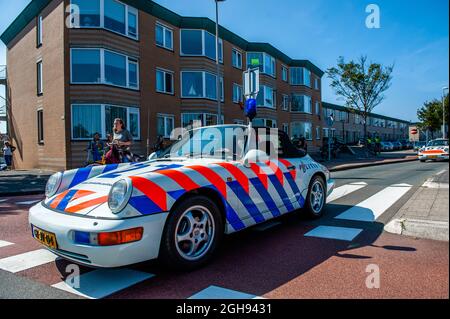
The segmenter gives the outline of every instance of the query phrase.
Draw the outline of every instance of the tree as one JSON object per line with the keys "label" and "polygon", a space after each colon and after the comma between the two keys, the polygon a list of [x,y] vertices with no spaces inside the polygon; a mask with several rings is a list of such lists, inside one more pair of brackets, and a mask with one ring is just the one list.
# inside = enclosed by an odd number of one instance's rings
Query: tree
{"label": "tree", "polygon": [[368,63],[367,56],[361,56],[355,61],[345,62],[344,57],[339,57],[337,67],[329,68],[326,73],[331,80],[331,86],[334,90],[336,94],[342,97],[346,100],[346,107],[352,112],[359,114],[364,120],[364,138],[366,141],[367,135],[367,119],[372,110],[383,101],[385,97],[383,93],[391,86],[392,74],[394,67],[393,65],[385,67],[377,63]]}
{"label": "tree", "polygon": [[[418,109],[417,114],[419,121],[420,119],[419,129],[426,130],[431,132],[433,139],[434,137],[434,132],[441,130],[442,126],[443,118],[443,114],[442,101],[438,99],[433,99],[435,100],[425,102],[423,106]],[[447,94],[444,101],[445,109],[445,114],[446,122],[448,125],[449,105],[449,95]]]}

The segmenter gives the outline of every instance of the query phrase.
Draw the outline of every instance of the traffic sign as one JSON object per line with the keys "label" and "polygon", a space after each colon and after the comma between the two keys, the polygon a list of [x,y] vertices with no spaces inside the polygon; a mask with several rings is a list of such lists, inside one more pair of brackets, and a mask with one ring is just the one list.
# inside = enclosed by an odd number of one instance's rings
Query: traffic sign
{"label": "traffic sign", "polygon": [[260,82],[260,72],[259,68],[252,68],[245,71],[243,72],[244,94],[245,98],[247,99],[251,98],[255,100],[259,92]]}

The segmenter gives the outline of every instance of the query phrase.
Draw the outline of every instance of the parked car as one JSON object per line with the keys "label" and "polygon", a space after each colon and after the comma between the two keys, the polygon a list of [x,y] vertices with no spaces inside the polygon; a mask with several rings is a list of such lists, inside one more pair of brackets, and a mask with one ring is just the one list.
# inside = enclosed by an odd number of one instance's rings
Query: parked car
{"label": "parked car", "polygon": [[420,149],[418,153],[419,161],[424,162],[427,160],[449,160],[449,143],[448,139],[436,139],[429,142],[425,147]]}
{"label": "parked car", "polygon": [[5,161],[3,157],[0,157],[0,171],[6,170],[7,168],[6,162]]}
{"label": "parked car", "polygon": [[401,150],[403,147],[402,143],[401,143],[398,141],[391,141],[391,142],[393,146],[393,150]]}
{"label": "parked car", "polygon": [[416,141],[414,142],[413,143],[413,148],[415,151],[419,151],[422,148],[426,146],[426,142],[424,141]]}
{"label": "parked car", "polygon": [[381,150],[384,152],[391,151],[393,150],[393,146],[392,143],[383,141],[382,143],[381,141]]}
{"label": "parked car", "polygon": [[[170,153],[145,162],[94,166],[57,173],[51,176],[46,186],[46,199],[30,208],[29,219],[32,236],[48,249],[63,258],[92,267],[118,267],[159,258],[167,265],[185,270],[196,268],[210,260],[224,235],[233,233],[301,208],[312,218],[319,218],[323,213],[327,197],[333,191],[334,183],[328,170],[305,153],[294,146],[285,132],[279,130],[277,138],[281,149],[268,152],[261,150],[273,137],[273,132],[268,128],[249,131],[245,125],[220,125],[193,129],[173,145]],[[222,137],[231,135],[232,143],[223,142]],[[261,143],[251,143],[255,139]]]}

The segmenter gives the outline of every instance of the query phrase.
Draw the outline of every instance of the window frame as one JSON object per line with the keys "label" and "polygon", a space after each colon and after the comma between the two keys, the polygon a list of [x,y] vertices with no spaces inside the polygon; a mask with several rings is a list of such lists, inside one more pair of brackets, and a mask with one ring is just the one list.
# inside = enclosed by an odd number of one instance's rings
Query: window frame
{"label": "window frame", "polygon": [[[312,101],[312,97],[306,94],[297,94],[295,93],[291,95],[294,96],[298,96],[303,98],[303,110],[293,110],[293,100],[295,99],[292,99],[291,104],[291,112],[294,113],[299,113],[308,114],[312,115],[313,113]],[[306,111],[306,105],[307,99],[305,98],[309,98],[309,100],[308,107],[310,111]]]}
{"label": "window frame", "polygon": [[286,65],[282,65],[281,68],[282,77],[282,81],[287,82],[285,83],[289,83],[289,70],[287,66]]}
{"label": "window frame", "polygon": [[[173,71],[157,67],[156,69],[155,76],[156,74],[155,83],[155,89],[157,93],[172,95],[176,94],[175,93],[175,89],[174,84],[175,86],[174,76],[175,72]],[[157,76],[158,72],[162,72],[164,75],[164,81],[163,85],[164,87],[164,91],[158,90],[157,81],[158,77]],[[167,91],[166,84],[166,74],[170,74],[171,76],[171,80],[172,92]]]}
{"label": "window frame", "polygon": [[[172,114],[158,113],[157,116],[157,124],[158,124],[158,119],[161,118],[163,119],[164,123],[164,133],[163,138],[171,138],[171,133],[173,132],[168,132],[167,121],[170,120],[171,120],[173,129],[175,129],[175,116]],[[159,134],[157,131],[157,135],[159,136]],[[157,125],[157,129],[158,129],[158,125]]]}
{"label": "window frame", "polygon": [[[234,47],[232,49],[232,65],[233,67],[238,69],[241,70],[243,69],[243,56],[242,51]],[[238,56],[241,57],[237,60],[240,62],[239,65],[235,65],[234,62],[233,57],[233,53],[235,53],[237,58]]]}
{"label": "window frame", "polygon": [[[232,100],[233,103],[238,104],[243,103],[243,86],[236,83],[233,83]],[[240,92],[240,94],[238,100],[235,100],[235,88],[239,88]]]}
{"label": "window frame", "polygon": [[[100,106],[100,122],[101,132],[99,132],[102,140],[106,140],[106,126],[105,119],[106,121],[106,116],[105,112],[106,106],[121,108],[125,108],[127,113],[126,119],[127,128],[131,127],[130,126],[130,114],[137,114],[137,122],[138,136],[133,136],[133,140],[137,141],[141,141],[141,127],[140,123],[141,119],[140,112],[140,108],[136,106],[129,106],[119,105],[108,103],[92,103],[70,103],[70,110],[71,118],[70,122],[71,132],[70,136],[72,141],[88,141],[93,138],[74,138],[74,134],[73,128],[74,130],[73,114],[74,106]],[[132,134],[131,130],[129,134]]]}
{"label": "window frame", "polygon": [[[304,124],[303,129],[299,136],[298,137],[302,136],[303,135],[307,141],[313,141],[313,127],[312,122],[304,121],[294,121],[292,122],[291,123],[291,136],[294,136],[294,131],[293,133],[294,127],[298,124]],[[305,135],[306,129],[306,125],[307,123],[310,128],[310,132],[309,137],[306,137],[306,133]]]}
{"label": "window frame", "polygon": [[[221,102],[224,102],[224,78],[220,76],[220,86],[221,92],[216,92],[216,98],[210,98],[206,96],[206,74],[212,75],[212,76],[216,77],[215,84],[215,90],[217,90],[217,75],[211,72],[203,70],[184,70],[180,71],[180,95],[181,99],[205,99],[215,101],[219,100],[218,99],[217,95],[221,95]],[[183,93],[183,74],[185,73],[202,73],[202,96],[198,97],[194,97],[184,96]]]}
{"label": "window frame", "polygon": [[[183,57],[204,57],[213,61],[216,61],[216,57],[212,58],[206,55],[206,45],[205,47],[206,39],[205,34],[206,32],[213,36],[214,40],[216,37],[215,35],[206,30],[202,29],[183,28],[181,29],[180,30],[180,56]],[[201,31],[202,45],[202,53],[200,54],[189,54],[183,53],[183,40],[182,35],[183,31]],[[223,39],[219,37],[219,63],[223,64]],[[215,39],[215,46],[217,43]]]}
{"label": "window frame", "polygon": [[38,48],[42,46],[43,44],[43,17],[44,16],[40,15],[37,17],[36,24],[36,47]]}
{"label": "window frame", "polygon": [[[103,48],[95,47],[70,47],[70,85],[103,85],[123,88],[135,91],[140,91],[140,62],[138,58],[131,56],[112,50]],[[100,50],[100,82],[73,82],[73,50]],[[116,84],[106,82],[105,73],[105,52],[116,54],[125,57],[126,63],[125,74],[126,72],[126,85],[124,86]],[[131,63],[135,63],[137,66],[136,70],[137,76],[137,87],[130,86],[129,65]]]}
{"label": "window frame", "polygon": [[[289,70],[289,84],[293,86],[304,86],[310,88],[312,88],[312,81],[311,81],[313,73],[307,68],[305,67],[290,67]],[[297,77],[292,76],[293,69],[294,70],[298,70],[300,69],[301,71],[301,83],[294,83],[293,80]],[[306,80],[306,74],[308,74],[309,83],[307,85]]]}
{"label": "window frame", "polygon": [[[155,44],[156,46],[170,51],[174,51],[174,29],[158,21],[156,21],[155,26]],[[156,38],[156,29],[157,27],[161,27],[163,31],[163,45],[157,43]],[[166,38],[166,31],[169,31],[171,35],[171,47],[169,47],[165,44],[167,43]]]}
{"label": "window frame", "polygon": [[[249,62],[251,61],[251,59],[249,60],[248,55],[251,54],[262,54],[262,65],[260,60],[259,68],[260,66],[260,71],[261,73],[269,76],[276,79],[276,73],[277,75],[276,68],[276,64],[277,66],[276,60],[274,57],[269,54],[265,52],[249,51],[250,52],[246,52],[246,56],[247,64],[250,68]],[[268,57],[270,57],[271,62],[271,66],[269,67],[273,68],[273,74],[267,73],[266,70],[266,55]],[[261,69],[262,66],[262,71]]]}
{"label": "window frame", "polygon": [[37,92],[37,96],[41,96],[44,94],[43,75],[43,63],[42,59],[39,59],[36,63],[36,70],[37,72],[36,76]]}
{"label": "window frame", "polygon": [[39,145],[44,145],[44,125],[43,108],[38,108],[37,111],[37,140]]}
{"label": "window frame", "polygon": [[[216,125],[218,122],[218,115],[214,113],[204,112],[182,112],[180,116],[180,122],[181,128],[185,128],[187,127],[183,126],[183,116],[186,115],[193,115],[191,114],[197,115],[201,115],[202,117],[202,125],[200,126],[205,126],[206,124],[206,116],[212,116],[216,118]],[[223,114],[222,117],[222,121],[223,123],[224,116]]]}
{"label": "window frame", "polygon": [[[139,10],[136,8],[118,0],[110,0],[116,2],[125,6],[125,17],[124,21],[125,27],[125,33],[118,32],[109,28],[105,27],[105,7],[104,0],[94,0],[99,2],[100,6],[99,15],[99,26],[82,26],[80,25],[76,27],[72,25],[72,28],[89,29],[103,29],[128,38],[138,41],[139,39]],[[136,17],[136,37],[129,35],[129,25],[128,16],[130,10]],[[70,4],[73,5],[73,0],[70,0]]]}
{"label": "window frame", "polygon": [[[287,94],[282,94],[282,110],[285,111],[289,111],[289,103],[290,105],[289,100],[289,95]],[[285,103],[286,102],[288,103]]]}

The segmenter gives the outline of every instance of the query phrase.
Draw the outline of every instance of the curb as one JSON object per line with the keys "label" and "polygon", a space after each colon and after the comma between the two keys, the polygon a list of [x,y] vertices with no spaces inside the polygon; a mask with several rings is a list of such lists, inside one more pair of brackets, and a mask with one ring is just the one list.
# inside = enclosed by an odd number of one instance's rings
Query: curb
{"label": "curb", "polygon": [[394,219],[384,226],[384,231],[395,234],[428,239],[443,241],[449,241],[449,222],[429,221],[425,220],[405,219]]}
{"label": "curb", "polygon": [[[403,159],[391,161],[376,162],[355,164],[354,165],[350,164],[348,166],[338,167],[340,166],[333,168],[329,169],[330,172],[344,171],[358,168],[362,168],[366,167],[384,165],[393,164],[407,162],[417,161],[419,159],[417,158],[410,158],[408,159]],[[345,165],[347,164],[342,164]]]}

